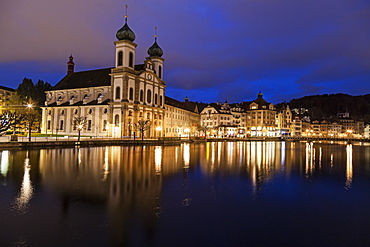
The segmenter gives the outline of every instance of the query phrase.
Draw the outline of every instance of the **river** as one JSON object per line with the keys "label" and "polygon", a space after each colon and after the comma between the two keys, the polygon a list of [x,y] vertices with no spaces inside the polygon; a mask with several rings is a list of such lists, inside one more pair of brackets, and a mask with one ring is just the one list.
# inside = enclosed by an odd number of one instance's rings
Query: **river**
{"label": "river", "polygon": [[212,142],[196,144],[185,143],[180,146],[154,146],[132,147],[110,146],[106,147],[0,151],[0,246],[370,246],[370,145],[337,144],[306,142],[252,142]]}

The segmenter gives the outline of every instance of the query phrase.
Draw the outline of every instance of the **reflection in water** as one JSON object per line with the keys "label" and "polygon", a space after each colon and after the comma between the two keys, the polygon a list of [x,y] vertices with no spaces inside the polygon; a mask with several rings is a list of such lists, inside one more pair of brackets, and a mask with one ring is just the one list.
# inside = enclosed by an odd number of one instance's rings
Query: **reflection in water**
{"label": "reflection in water", "polygon": [[[108,147],[35,150],[35,155],[25,157],[25,151],[2,152],[1,163],[1,174],[7,174],[8,187],[18,184],[13,191],[17,191],[21,187],[18,195],[12,195],[8,205],[12,202],[16,209],[23,212],[37,209],[31,206],[34,189],[43,188],[35,192],[48,203],[52,201],[52,206],[43,204],[39,210],[50,211],[47,220],[54,218],[54,222],[50,223],[54,229],[62,229],[60,235],[73,232],[74,236],[89,236],[80,229],[92,228],[94,224],[99,225],[98,230],[106,233],[111,241],[108,246],[149,246],[152,240],[162,236],[163,225],[166,221],[177,222],[169,228],[181,231],[184,227],[176,221],[183,210],[194,215],[213,215],[218,206],[224,210],[222,214],[236,215],[246,222],[251,219],[253,212],[261,212],[260,208],[254,211],[256,205],[248,199],[268,198],[269,194],[274,194],[274,198],[268,201],[273,204],[275,199],[280,203],[301,193],[307,193],[300,188],[308,189],[303,185],[325,178],[325,183],[333,179],[340,179],[340,189],[353,187],[353,174],[361,164],[370,164],[369,147],[361,147],[365,152],[357,152],[359,146],[312,143],[288,142],[214,142],[214,143],[186,144],[179,146],[123,147]],[[289,194],[287,198],[280,197],[280,192]],[[225,223],[226,216],[216,220]],[[309,176],[312,180],[295,178]],[[44,230],[37,223],[37,230]],[[237,212],[239,206],[244,209]],[[195,208],[202,208],[199,213]],[[42,204],[39,199],[37,206]]]}
{"label": "reflection in water", "polygon": [[108,153],[109,155],[108,148],[109,147],[105,147],[104,158],[103,171],[103,175],[101,181],[104,182],[105,182],[108,176],[109,172],[109,161],[108,157],[109,159]]}
{"label": "reflection in water", "polygon": [[28,158],[29,153],[27,151],[27,156],[24,161],[24,171],[23,178],[20,191],[17,197],[14,202],[14,208],[20,213],[26,213],[27,207],[29,206],[29,202],[32,197],[33,193],[33,188],[30,177],[30,171],[31,169],[29,156]]}
{"label": "reflection in water", "polygon": [[315,154],[314,143],[312,142],[308,143],[306,143],[306,168],[305,170],[306,178],[310,177],[313,173],[315,168]]}
{"label": "reflection in water", "polygon": [[156,146],[155,149],[155,170],[157,174],[161,172],[162,155],[162,146]]}
{"label": "reflection in water", "polygon": [[7,150],[5,150],[1,152],[1,156],[0,173],[5,177],[6,177],[8,172],[9,164],[9,151]]}
{"label": "reflection in water", "polygon": [[346,149],[346,179],[345,188],[350,189],[352,184],[353,171],[352,158],[352,144],[347,144]]}
{"label": "reflection in water", "polygon": [[184,169],[189,169],[190,159],[190,144],[186,143],[183,144],[183,148],[184,164]]}

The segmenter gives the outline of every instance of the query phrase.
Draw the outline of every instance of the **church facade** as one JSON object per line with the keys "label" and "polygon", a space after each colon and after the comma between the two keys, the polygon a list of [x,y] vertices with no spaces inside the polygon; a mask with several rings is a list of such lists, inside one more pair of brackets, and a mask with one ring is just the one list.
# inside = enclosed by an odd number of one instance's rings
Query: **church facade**
{"label": "church facade", "polygon": [[74,118],[84,117],[87,121],[81,134],[87,136],[128,137],[140,135],[134,126],[140,120],[150,120],[150,127],[145,133],[145,137],[159,137],[164,135],[165,87],[165,81],[163,81],[163,51],[157,43],[157,37],[155,37],[154,43],[148,50],[148,55],[145,59],[143,64],[134,65],[136,45],[134,32],[128,27],[126,15],[124,26],[117,31],[115,45],[115,67],[86,71],[74,72],[74,64],[72,54],[69,59],[67,75],[50,90],[46,92],[46,100],[45,105],[42,109],[42,132],[47,134],[76,135],[76,127],[73,123]]}

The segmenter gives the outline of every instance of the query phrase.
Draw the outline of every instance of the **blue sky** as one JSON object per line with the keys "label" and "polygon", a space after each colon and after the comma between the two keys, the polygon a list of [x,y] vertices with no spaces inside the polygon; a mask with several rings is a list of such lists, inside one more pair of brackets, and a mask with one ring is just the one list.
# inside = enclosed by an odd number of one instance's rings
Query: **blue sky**
{"label": "blue sky", "polygon": [[124,25],[125,4],[128,4],[129,26],[135,32],[137,45],[136,63],[142,63],[147,55],[146,51],[154,41],[154,26],[158,27],[158,43],[164,51],[165,64],[164,69],[164,79],[167,85],[167,95],[182,101],[187,95],[193,101],[211,102],[227,100],[229,103],[253,100],[261,89],[266,100],[277,103],[308,95],[320,94],[343,93],[357,95],[370,94],[370,2],[366,0],[232,0],[225,1],[213,0],[129,0],[125,1],[111,0],[75,0],[53,1],[44,0],[22,1],[2,0],[0,4],[0,85],[16,88],[24,77],[30,78],[35,82],[40,79],[55,85],[66,73],[68,57],[73,54],[76,64],[75,71],[110,67],[114,67],[114,50],[115,32]]}

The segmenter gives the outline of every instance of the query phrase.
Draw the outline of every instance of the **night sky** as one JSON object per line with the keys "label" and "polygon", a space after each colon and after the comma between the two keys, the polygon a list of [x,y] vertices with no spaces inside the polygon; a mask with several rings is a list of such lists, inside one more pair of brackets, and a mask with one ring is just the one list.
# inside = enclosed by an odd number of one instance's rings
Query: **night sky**
{"label": "night sky", "polygon": [[153,44],[155,26],[157,26],[158,43],[164,52],[164,79],[167,85],[166,95],[182,101],[187,95],[191,101],[213,102],[226,100],[230,103],[253,100],[261,89],[266,100],[277,103],[308,95],[339,93],[347,93],[353,95],[361,95],[370,93],[370,0],[161,0],[65,0],[61,1],[39,0],[20,1],[8,0],[0,0],[0,85],[16,88],[22,81],[24,77],[30,78],[35,82],[40,79],[55,85],[66,73],[68,57],[72,53],[76,62],[75,71],[114,67],[114,44],[116,31],[124,25],[125,4],[128,4],[128,24],[135,33],[137,45],[136,64],[142,63],[147,55],[146,51]]}

